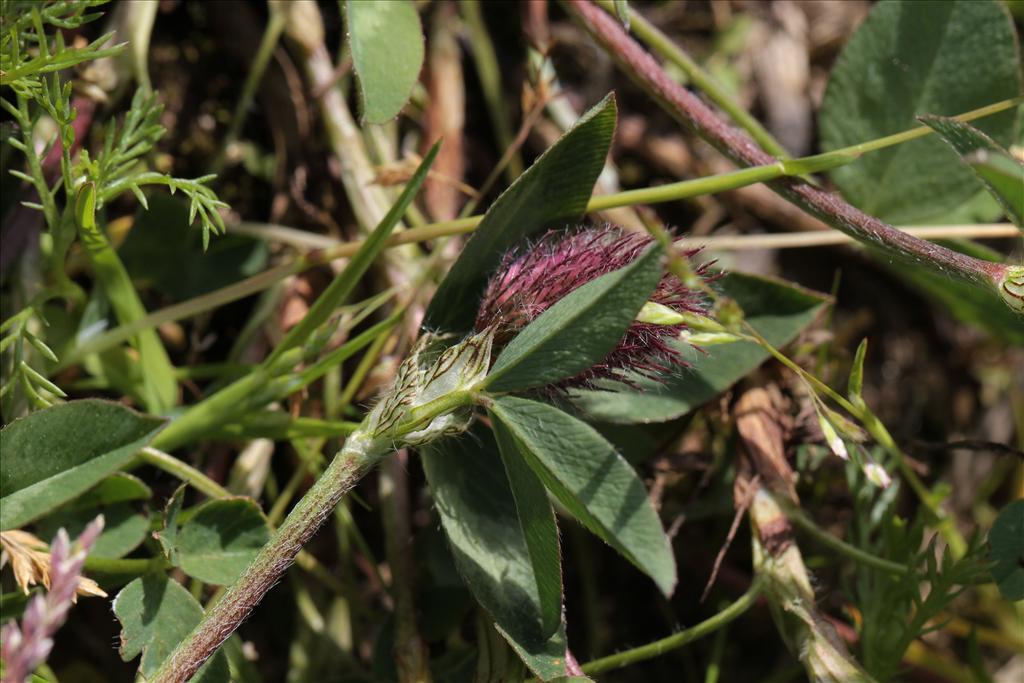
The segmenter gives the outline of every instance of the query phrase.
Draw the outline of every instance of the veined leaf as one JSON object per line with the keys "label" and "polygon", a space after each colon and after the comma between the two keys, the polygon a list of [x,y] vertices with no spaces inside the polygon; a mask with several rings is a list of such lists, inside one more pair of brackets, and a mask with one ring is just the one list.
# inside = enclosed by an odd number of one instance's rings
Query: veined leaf
{"label": "veined leaf", "polygon": [[507,473],[492,437],[486,429],[477,429],[471,438],[442,440],[423,449],[423,466],[459,572],[478,601],[515,640],[529,643],[545,642],[561,621],[561,573],[558,555],[558,539],[550,506],[539,483],[530,479],[531,472],[520,472],[513,463],[511,478]]}
{"label": "veined leaf", "polygon": [[489,275],[497,266],[505,252],[524,238],[546,228],[562,227],[581,218],[608,153],[615,127],[616,107],[614,96],[610,94],[585,114],[493,203],[431,300],[424,322],[424,328],[464,334],[472,329],[478,305]]}
{"label": "veined leaf", "polygon": [[[185,588],[162,573],[152,573],[136,579],[122,589],[113,602],[113,610],[122,626],[120,653],[122,659],[127,662],[142,653],[139,671],[145,676],[150,676],[156,672],[162,662],[199,622],[203,615],[203,609]],[[223,651],[218,651],[190,680],[194,683],[226,683],[230,678],[227,662]]]}
{"label": "veined leaf", "polygon": [[516,507],[517,514],[537,581],[538,595],[542,621],[542,636],[551,637],[562,623],[562,583],[558,533],[554,513],[548,500],[544,485],[520,456],[515,445],[507,431],[499,423],[494,424],[494,433]]}
{"label": "veined leaf", "polygon": [[191,576],[207,583],[219,585],[231,585],[270,539],[270,533],[265,517],[255,502],[246,498],[212,500],[200,506],[190,518],[179,528],[174,536],[174,555],[180,568]]}
{"label": "veined leaf", "polygon": [[921,116],[920,120],[938,133],[941,138],[955,150],[965,164],[972,168],[989,192],[1001,205],[1009,218],[1019,227],[1024,227],[1024,166],[987,135],[973,126],[951,118],[934,116]]}
{"label": "veined leaf", "polygon": [[76,538],[101,511],[104,518],[104,527],[90,551],[89,556],[96,558],[117,559],[125,556],[139,546],[150,534],[150,521],[148,515],[139,512],[127,503],[117,503],[99,508],[78,508],[71,510],[63,508],[39,521],[35,524],[36,534],[42,538],[53,538],[61,527],[66,529],[70,537]]}
{"label": "veined leaf", "polygon": [[534,642],[518,641],[496,624],[495,628],[506,640],[530,671],[542,681],[565,681],[566,672],[566,662],[567,640],[565,634],[564,624],[560,624],[558,630],[547,640]]}
{"label": "veined leaf", "polygon": [[347,25],[353,65],[358,78],[364,119],[370,123],[384,123],[397,116],[407,101],[418,78],[424,59],[424,40],[419,16],[412,0],[390,0],[386,2],[368,2],[361,0],[346,0]]}
{"label": "veined leaf", "polygon": [[549,490],[581,523],[652,578],[665,595],[671,595],[676,583],[676,566],[671,546],[645,487],[630,466],[607,440],[589,425],[547,404],[510,396],[494,398],[490,408],[492,416],[508,431],[508,439]]}
{"label": "veined leaf", "polygon": [[515,337],[499,355],[487,377],[486,386],[492,391],[519,391],[546,385],[582,372],[598,363],[612,351],[651,294],[661,277],[661,250],[650,248],[630,264],[582,285],[546,310]]}
{"label": "veined leaf", "polygon": [[[917,116],[928,114],[951,116],[1021,94],[1019,51],[1012,21],[1001,4],[992,0],[913,1],[876,3],[869,15],[844,48],[830,76],[819,118],[823,148],[828,151],[913,128]],[[899,225],[943,216],[974,195],[980,187],[971,170],[963,166],[940,139],[931,136],[868,154],[830,175],[850,202],[869,213]],[[1018,114],[1012,109],[979,120],[976,125],[1003,146],[1012,142]]]}
{"label": "veined leaf", "polygon": [[[687,413],[713,398],[759,366],[770,355],[756,343],[738,341],[733,343],[708,347],[705,352],[698,351],[686,344],[680,344],[680,350],[690,365],[665,378],[663,384],[637,374],[629,378],[638,388],[609,383],[598,390],[574,390],[571,395],[572,400],[589,418],[614,423],[647,423],[671,420]],[[743,308],[747,321],[777,348],[790,341],[815,318],[827,299],[821,295],[780,280],[735,272],[731,272],[715,283],[722,293],[733,299]]]}
{"label": "veined leaf", "polygon": [[70,402],[35,412],[4,426],[0,434],[0,530],[6,530],[24,525],[83,493],[130,461],[137,451],[148,444],[163,426],[163,420],[137,413],[121,405],[97,399]]}

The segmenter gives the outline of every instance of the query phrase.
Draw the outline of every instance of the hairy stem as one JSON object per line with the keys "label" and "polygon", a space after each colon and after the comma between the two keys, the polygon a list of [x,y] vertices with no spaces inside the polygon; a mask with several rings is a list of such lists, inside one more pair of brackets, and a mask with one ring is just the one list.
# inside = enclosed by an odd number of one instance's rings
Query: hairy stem
{"label": "hairy stem", "polygon": [[368,449],[365,441],[351,440],[334,459],[324,473],[290,513],[271,541],[264,546],[256,557],[218,603],[205,615],[199,625],[180,644],[152,678],[152,683],[185,683],[199,668],[236,629],[294,561],[299,552],[326,520],[341,499],[379,459],[382,453],[379,449]]}
{"label": "hairy stem", "polygon": [[208,611],[197,626],[164,662],[150,683],[185,683],[238,627],[293,562],[304,546],[324,523],[340,501],[384,455],[406,435],[415,431],[438,416],[483,400],[474,390],[452,392],[408,411],[407,417],[391,430],[380,434],[371,434],[367,424],[349,437],[344,446],[324,472],[288,515],[275,534],[217,604]]}
{"label": "hairy stem", "polygon": [[[628,7],[630,30],[663,58],[678,67],[694,85],[707,95],[709,99],[729,115],[732,120],[742,127],[766,150],[779,159],[785,159],[788,155],[782,146],[760,122],[729,96],[725,89],[705,70],[667,36],[638,12]],[[597,0],[606,11],[613,12],[614,6],[612,0]]]}
{"label": "hairy stem", "polygon": [[[50,375],[78,363],[87,355],[104,351],[124,342],[143,330],[169,322],[185,319],[264,290],[289,277],[330,261],[353,256],[362,245],[362,241],[340,243],[333,238],[274,224],[244,222],[231,225],[231,232],[283,243],[313,252],[217,290],[153,312],[144,317],[92,337],[67,354]],[[838,167],[851,162],[861,154],[897,144],[932,133],[930,128],[923,126],[914,129],[825,154],[769,163],[713,176],[591,197],[586,209],[588,213],[622,207],[676,201],[735,189],[780,178]],[[482,220],[482,214],[457,219],[432,223],[391,235],[386,242],[386,248],[472,232]],[[1024,277],[1013,274],[1013,267],[1006,267],[1002,282],[1001,297],[1016,310],[1024,310]],[[964,122],[1012,107],[1017,100],[1009,100],[955,117]],[[861,240],[856,234],[846,232],[851,239]]]}
{"label": "hairy stem", "polygon": [[[674,117],[736,163],[746,166],[765,166],[777,161],[746,134],[723,121],[695,95],[671,79],[651,56],[629,36],[616,20],[588,0],[565,0],[565,6],[620,65],[627,74]],[[783,197],[824,222],[864,243],[906,263],[923,266],[981,287],[995,293],[1000,293],[1007,269],[1005,265],[979,260],[910,236],[859,210],[837,197],[798,178],[786,177],[771,182],[769,186]]]}

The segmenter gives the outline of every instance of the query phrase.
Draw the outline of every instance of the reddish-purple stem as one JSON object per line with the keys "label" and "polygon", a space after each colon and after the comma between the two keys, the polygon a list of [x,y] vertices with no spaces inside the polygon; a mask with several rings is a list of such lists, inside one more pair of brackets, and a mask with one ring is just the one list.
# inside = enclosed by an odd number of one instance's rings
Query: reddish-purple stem
{"label": "reddish-purple stem", "polygon": [[[666,111],[736,163],[745,166],[769,165],[777,161],[745,133],[722,120],[695,95],[669,77],[653,57],[631,38],[617,20],[589,0],[565,0],[566,7],[605,48],[635,82],[662,104]],[[768,183],[772,189],[788,200],[822,221],[864,243],[903,261],[923,266],[986,288],[998,290],[1007,270],[1005,265],[976,259],[907,234],[857,209],[836,196],[795,177],[787,177]]]}

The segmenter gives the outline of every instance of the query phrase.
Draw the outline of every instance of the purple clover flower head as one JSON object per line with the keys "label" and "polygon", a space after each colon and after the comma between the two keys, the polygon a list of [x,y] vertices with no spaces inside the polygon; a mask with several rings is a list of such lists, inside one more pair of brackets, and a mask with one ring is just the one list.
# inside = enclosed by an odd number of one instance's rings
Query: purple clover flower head
{"label": "purple clover flower head", "polygon": [[[551,230],[532,245],[509,252],[487,286],[476,318],[475,330],[494,329],[494,351],[500,350],[525,327],[558,301],[582,285],[600,276],[626,266],[640,256],[654,242],[650,236],[608,225],[600,228],[584,228],[573,231]],[[596,379],[610,379],[630,384],[628,373],[633,371],[660,382],[666,373],[687,364],[678,349],[670,343],[688,329],[685,324],[659,324],[634,320],[616,346],[601,362],[584,372],[560,382],[552,388],[559,391],[573,387],[591,387]],[[675,276],[667,273],[662,277],[649,300],[678,312],[705,315],[709,306],[704,294],[683,285]],[[697,275],[706,276],[706,264],[695,268]],[[685,252],[687,258],[692,257],[698,250]]]}

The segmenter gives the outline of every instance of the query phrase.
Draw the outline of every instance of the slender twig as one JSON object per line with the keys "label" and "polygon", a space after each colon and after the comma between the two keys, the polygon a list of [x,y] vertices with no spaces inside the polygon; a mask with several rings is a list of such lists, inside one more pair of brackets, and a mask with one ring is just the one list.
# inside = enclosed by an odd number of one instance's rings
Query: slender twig
{"label": "slender twig", "polygon": [[681,647],[713,632],[737,618],[754,605],[761,591],[762,585],[759,580],[755,580],[746,593],[727,607],[706,620],[672,635],[645,645],[630,649],[583,664],[582,669],[588,675],[600,673],[657,657],[673,649]]}
{"label": "slender twig", "polygon": [[233,496],[229,491],[194,467],[171,455],[155,448],[146,447],[140,450],[137,457],[142,462],[156,467],[193,486],[194,488],[212,498],[227,498]]}
{"label": "slender twig", "polygon": [[780,497],[777,501],[784,510],[787,517],[793,524],[805,533],[823,545],[865,566],[880,570],[894,575],[913,575],[913,568],[878,557],[860,549],[840,539],[817,526],[803,511],[794,505],[787,505],[785,500]]}
{"label": "slender twig", "polygon": [[[836,196],[795,177],[785,177],[772,182],[768,185],[785,198],[824,222],[864,243],[906,263],[926,267],[989,290],[1016,309],[1024,310],[1024,301],[1017,289],[1024,278],[1021,269],[977,259],[908,235],[857,209]],[[670,114],[736,163],[745,166],[765,166],[777,162],[745,133],[724,122],[695,95],[671,79],[651,56],[625,32],[620,23],[588,0],[565,0],[565,6],[620,65],[626,73]]]}
{"label": "slender twig", "polygon": [[151,679],[151,683],[185,683],[238,627],[293,562],[303,547],[320,528],[340,501],[387,452],[379,443],[392,443],[403,435],[414,432],[438,416],[481,400],[476,392],[467,390],[451,392],[409,411],[408,416],[386,434],[374,437],[371,443],[366,435],[362,438],[350,437],[323,473],[287,516],[282,525],[216,605],[205,614],[200,622],[165,661]]}
{"label": "slender twig", "polygon": [[286,26],[288,17],[286,9],[277,7],[271,2],[269,19],[238,100],[227,132],[217,159],[214,164],[213,173],[219,173],[231,146],[237,138],[254,97],[256,90],[262,79],[271,56]]}
{"label": "slender twig", "polygon": [[[463,19],[467,26],[472,55],[498,144],[503,151],[512,148],[512,130],[505,107],[506,100],[502,92],[502,78],[495,51],[482,16],[480,7],[481,3],[475,0],[460,0],[460,7]],[[509,182],[514,181],[523,171],[524,167],[521,155],[515,150],[506,167],[506,176]]]}
{"label": "slender twig", "polygon": [[[745,109],[731,98],[727,91],[712,75],[707,72],[682,49],[637,11],[629,7],[630,31],[638,37],[663,58],[678,67],[695,86],[750,134],[762,147],[773,155],[781,159],[789,156],[780,143]],[[608,11],[615,12],[612,0],[597,0]]]}

